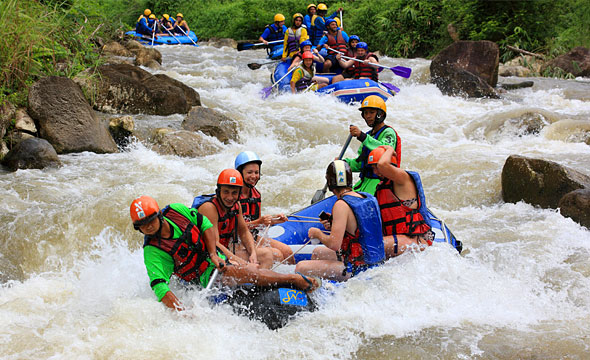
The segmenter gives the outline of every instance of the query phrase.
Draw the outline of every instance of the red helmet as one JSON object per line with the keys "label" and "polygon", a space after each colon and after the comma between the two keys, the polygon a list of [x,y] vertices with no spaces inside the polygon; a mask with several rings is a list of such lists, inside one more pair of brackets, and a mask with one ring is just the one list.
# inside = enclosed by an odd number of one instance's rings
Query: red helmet
{"label": "red helmet", "polygon": [[138,230],[140,226],[147,224],[152,221],[160,214],[160,210],[156,200],[149,196],[144,195],[132,201],[130,208],[130,215],[135,229]]}
{"label": "red helmet", "polygon": [[217,184],[218,188],[222,185],[242,187],[243,185],[243,179],[239,171],[235,169],[225,169],[220,173],[218,177]]}
{"label": "red helmet", "polygon": [[[370,152],[367,159],[367,164],[372,165],[377,164],[383,155],[386,151],[387,150],[383,147],[379,146]],[[391,163],[397,166],[397,161],[395,152],[394,152],[391,159]]]}
{"label": "red helmet", "polygon": [[313,59],[313,54],[309,51],[307,51],[302,54],[302,59]]}

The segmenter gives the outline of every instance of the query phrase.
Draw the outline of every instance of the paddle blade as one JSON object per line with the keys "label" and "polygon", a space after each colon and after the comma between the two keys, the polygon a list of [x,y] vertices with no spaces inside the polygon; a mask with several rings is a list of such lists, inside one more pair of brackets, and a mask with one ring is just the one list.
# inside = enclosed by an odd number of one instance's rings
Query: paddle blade
{"label": "paddle blade", "polygon": [[263,64],[255,63],[250,63],[246,65],[252,70],[254,70],[259,69],[262,65]]}
{"label": "paddle blade", "polygon": [[271,86],[272,87],[267,87],[262,89],[260,93],[261,93],[262,99],[265,99],[269,97],[272,91],[273,87]]}
{"label": "paddle blade", "polygon": [[408,78],[411,76],[411,72],[412,72],[411,68],[404,67],[400,66],[396,66],[396,67],[389,68],[397,75],[401,77]]}
{"label": "paddle blade", "polygon": [[312,199],[311,202],[312,205],[324,199],[325,197],[326,191],[325,187],[324,189],[318,190],[317,190]]}
{"label": "paddle blade", "polygon": [[237,50],[240,51],[246,50],[251,48],[255,45],[254,44],[248,43],[238,43]]}
{"label": "paddle blade", "polygon": [[398,93],[400,92],[400,89],[393,85],[389,83],[381,82],[381,84],[389,90],[397,94]]}

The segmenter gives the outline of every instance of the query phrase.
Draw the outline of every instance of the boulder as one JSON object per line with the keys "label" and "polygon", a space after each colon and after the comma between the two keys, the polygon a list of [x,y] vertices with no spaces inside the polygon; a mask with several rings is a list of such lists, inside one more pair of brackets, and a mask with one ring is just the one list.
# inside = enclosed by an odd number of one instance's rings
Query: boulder
{"label": "boulder", "polygon": [[557,208],[560,200],[565,194],[578,189],[590,188],[590,177],[577,171],[554,162],[540,159],[529,158],[517,155],[511,155],[506,161],[503,168],[501,178],[503,199],[507,202],[515,202],[522,201],[545,208]]}
{"label": "boulder", "polygon": [[457,41],[450,45],[435,56],[431,63],[430,67],[431,81],[437,85],[444,94],[454,95],[464,93],[471,97],[498,97],[493,90],[497,83],[499,60],[499,50],[498,45],[490,41]]}
{"label": "boulder", "polygon": [[0,141],[0,161],[4,158],[9,151],[9,150],[5,142],[1,140]]}
{"label": "boulder", "polygon": [[123,42],[123,46],[128,50],[132,52],[135,50],[136,50],[140,49],[144,47],[141,43],[135,40],[130,39],[130,40],[125,41]]}
{"label": "boulder", "polygon": [[524,77],[531,76],[532,71],[528,68],[523,66],[515,65],[499,65],[499,76],[510,77],[508,76],[520,77]]}
{"label": "boulder", "polygon": [[16,114],[16,109],[13,104],[5,100],[0,106],[0,140],[5,136],[6,132],[11,126]]}
{"label": "boulder", "polygon": [[88,151],[99,153],[108,153],[117,152],[117,147],[105,126],[103,126],[86,100],[79,86],[73,81],[64,77],[51,76],[43,78],[30,87],[28,99],[28,113],[36,122],[40,136],[50,142],[58,153],[66,153]]}
{"label": "boulder", "polygon": [[19,131],[29,133],[33,135],[37,135],[37,128],[33,120],[28,114],[24,108],[21,108],[16,111],[15,118],[15,123],[14,128]]}
{"label": "boulder", "polygon": [[218,48],[225,47],[223,46],[229,47],[235,49],[237,49],[238,42],[236,40],[229,38],[219,38],[213,37],[208,40],[207,45],[212,46]]}
{"label": "boulder", "polygon": [[561,198],[558,205],[560,209],[560,213],[564,216],[571,218],[578,223],[590,229],[590,187],[585,189],[579,189],[568,193]]}
{"label": "boulder", "polygon": [[136,49],[131,51],[135,54],[135,65],[140,66],[145,66],[151,62],[152,60],[156,62],[161,65],[162,63],[162,58],[161,53],[157,50],[153,48],[142,47],[143,48]]}
{"label": "boulder", "polygon": [[559,68],[565,72],[570,73],[576,77],[590,77],[590,49],[583,47],[576,47],[566,54],[559,56],[545,64],[540,71],[544,72],[549,69]]}
{"label": "boulder", "polygon": [[153,150],[164,155],[175,155],[185,157],[198,157],[217,153],[222,150],[221,144],[201,133],[183,130],[174,130],[166,128],[155,129],[152,135],[152,140],[154,144]]}
{"label": "boulder", "polygon": [[153,75],[138,67],[125,64],[99,66],[98,70],[100,79],[96,82],[80,82],[85,86],[90,86],[90,89],[86,89],[86,93],[94,94],[94,106],[97,110],[108,113],[122,113],[160,115],[164,116],[177,113],[186,114],[194,106],[200,106],[200,97],[196,91],[186,85],[163,74]]}
{"label": "boulder", "polygon": [[3,164],[13,171],[20,169],[41,169],[50,166],[61,166],[57,153],[50,143],[44,139],[36,138],[31,138],[21,142],[12,149],[8,153],[4,158],[2,162]]}
{"label": "boulder", "polygon": [[33,138],[37,137],[27,132],[25,132],[19,131],[15,129],[11,129],[6,135],[4,139],[5,142],[9,149],[12,149],[21,142],[27,139]]}
{"label": "boulder", "polygon": [[119,43],[114,41],[110,41],[102,47],[102,53],[105,55],[110,54],[110,55],[126,57],[132,57],[133,53]]}
{"label": "boulder", "polygon": [[123,147],[127,146],[129,143],[129,138],[133,133],[135,126],[133,118],[130,116],[125,116],[121,117],[117,117],[109,119],[109,131],[114,140],[118,146]]}
{"label": "boulder", "polygon": [[238,141],[238,123],[234,120],[212,109],[198,106],[200,107],[193,107],[182,122],[182,128],[191,131],[200,131],[208,135],[216,137],[220,141],[226,144],[230,141]]}

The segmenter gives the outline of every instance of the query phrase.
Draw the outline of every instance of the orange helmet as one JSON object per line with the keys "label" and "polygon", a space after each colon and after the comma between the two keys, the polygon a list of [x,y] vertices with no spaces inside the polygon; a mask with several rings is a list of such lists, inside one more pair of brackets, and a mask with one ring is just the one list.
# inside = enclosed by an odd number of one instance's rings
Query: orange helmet
{"label": "orange helmet", "polygon": [[[373,165],[377,164],[383,155],[386,151],[387,150],[383,147],[379,146],[370,152],[368,156],[367,163],[367,164],[372,165]],[[394,152],[391,158],[391,163],[397,166],[397,164],[396,153]]]}
{"label": "orange helmet", "polygon": [[307,51],[302,54],[302,59],[313,59],[313,54],[309,51]]}
{"label": "orange helmet", "polygon": [[130,208],[130,214],[134,227],[137,231],[142,226],[154,220],[160,214],[160,210],[156,200],[149,196],[144,195],[132,201]]}
{"label": "orange helmet", "polygon": [[242,187],[243,185],[243,179],[239,171],[235,169],[225,169],[219,174],[217,182],[217,186],[218,188],[222,185]]}

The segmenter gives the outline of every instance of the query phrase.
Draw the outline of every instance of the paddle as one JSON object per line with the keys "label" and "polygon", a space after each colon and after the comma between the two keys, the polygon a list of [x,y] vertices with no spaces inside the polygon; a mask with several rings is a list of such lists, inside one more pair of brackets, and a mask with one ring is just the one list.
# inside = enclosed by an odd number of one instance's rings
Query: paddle
{"label": "paddle", "polygon": [[[410,77],[412,71],[411,68],[404,67],[402,66],[388,67],[383,65],[372,63],[367,63],[370,65],[380,67],[382,68],[391,70],[395,74],[401,77],[408,78]],[[349,57],[342,55],[345,53],[340,52],[329,47],[328,48],[328,49],[334,52],[341,54],[344,59],[357,61],[358,62],[363,62],[365,61],[358,59]]]}
{"label": "paddle", "polygon": [[340,23],[340,27],[343,31],[343,23],[342,10],[339,11]]}
{"label": "paddle", "polygon": [[[312,199],[311,202],[312,205],[324,199],[328,186],[327,181],[325,185],[322,190],[317,190]],[[341,160],[352,139],[352,135],[350,133],[338,157],[338,160]]]}
{"label": "paddle", "polygon": [[179,43],[177,44],[181,44],[180,40],[179,39],[175,37],[176,36],[165,27],[164,28],[168,33],[170,35]]}
{"label": "paddle", "polygon": [[155,31],[157,23],[157,20],[154,20],[154,25],[152,31],[152,36],[151,45],[153,48],[154,44],[155,36]]}
{"label": "paddle", "polygon": [[[239,51],[247,50],[252,48],[255,47],[261,46],[265,46],[267,44],[261,43],[253,43],[255,44],[249,43],[239,43],[237,49]],[[276,40],[274,41],[268,42],[268,45],[273,45],[278,44],[283,42],[285,40]]]}
{"label": "paddle", "polygon": [[191,40],[192,43],[196,46],[198,46],[183,29],[181,26],[177,26],[188,39]]}
{"label": "paddle", "polygon": [[263,63],[250,63],[246,65],[251,69],[254,70],[258,69],[264,65],[273,64],[277,62],[279,60],[274,60],[269,62]]}
{"label": "paddle", "polygon": [[265,99],[269,96],[270,96],[272,89],[276,86],[286,77],[298,67],[293,67],[293,68],[277,81],[270,87],[264,88],[263,88],[261,92],[263,97],[263,99]]}
{"label": "paddle", "polygon": [[217,268],[215,268],[205,289],[207,291],[209,291],[213,285],[216,280],[217,277],[219,272]]}
{"label": "paddle", "polygon": [[392,91],[397,94],[397,93],[401,92],[399,91],[401,90],[392,84],[379,81],[377,82],[382,85],[388,89],[388,90]]}

